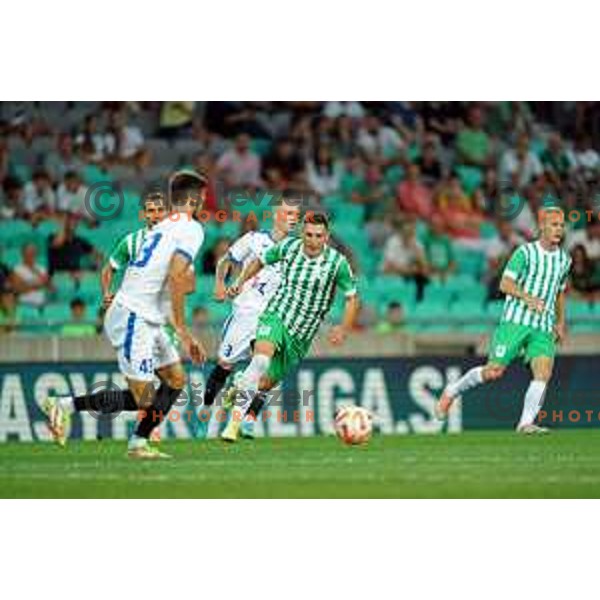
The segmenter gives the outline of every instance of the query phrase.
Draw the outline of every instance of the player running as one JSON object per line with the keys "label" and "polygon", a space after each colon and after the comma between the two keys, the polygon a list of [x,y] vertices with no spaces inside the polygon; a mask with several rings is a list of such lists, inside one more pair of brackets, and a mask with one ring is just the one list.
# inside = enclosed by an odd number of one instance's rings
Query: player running
{"label": "player running", "polygon": [[571,260],[567,252],[560,247],[565,232],[564,213],[560,208],[546,208],[540,214],[540,235],[539,240],[522,245],[515,250],[506,267],[499,288],[506,296],[504,308],[500,323],[494,334],[487,364],[470,370],[457,381],[447,386],[436,406],[436,415],[441,419],[445,419],[455,399],[463,393],[481,384],[490,382],[501,378],[512,361],[522,355],[530,365],[533,377],[525,396],[523,410],[516,429],[518,433],[531,434],[547,433],[547,429],[536,425],[535,421],[544,399],[545,391],[552,374],[556,345],[565,338],[565,291]]}
{"label": "player running", "polygon": [[[237,281],[227,292],[236,297],[246,282],[259,274],[265,266],[280,264],[282,281],[263,314],[259,317],[253,356],[250,363],[227,393],[224,401],[232,402],[236,399],[242,420],[251,411],[258,414],[253,401],[258,397],[257,392],[267,392],[277,385],[306,355],[317,332],[332,303],[337,289],[345,295],[346,301],[342,324],[333,327],[329,334],[329,341],[334,344],[343,343],[358,314],[359,305],[355,279],[346,257],[328,245],[329,237],[329,225],[326,215],[309,212],[304,219],[301,239],[287,239],[266,251],[263,256],[252,261],[244,270]],[[236,442],[241,425],[241,419],[230,420],[221,437],[226,441]]]}
{"label": "player running", "polygon": [[[251,358],[254,340],[259,317],[278,288],[281,278],[279,263],[263,268],[255,277],[246,281],[240,293],[233,302],[232,310],[223,327],[221,343],[218,352],[218,363],[208,377],[204,399],[204,408],[210,410],[217,396],[224,386],[229,376],[236,365]],[[227,298],[225,280],[235,266],[247,267],[253,260],[258,259],[268,250],[288,236],[298,223],[300,210],[298,203],[282,200],[280,205],[275,210],[273,227],[271,231],[248,232],[232,245],[227,255],[220,260],[217,266],[214,296],[219,303]],[[249,438],[253,437],[253,421],[244,421],[242,435]]]}
{"label": "player running", "polygon": [[[168,457],[148,444],[153,430],[160,425],[185,385],[185,374],[177,347],[166,333],[164,309],[167,297],[172,303],[170,321],[186,353],[196,362],[202,362],[206,354],[202,344],[193,338],[184,322],[184,299],[189,283],[188,272],[203,242],[203,227],[191,217],[202,205],[206,191],[206,178],[193,172],[182,171],[173,175],[169,182],[169,204],[170,214],[151,230],[133,258],[129,261],[122,284],[105,316],[105,332],[117,352],[120,369],[127,379],[129,391],[105,391],[82,397],[49,398],[44,405],[52,435],[59,444],[64,445],[70,414],[74,411],[92,410],[103,413],[144,409],[146,414],[138,423],[128,445],[128,455],[135,458],[152,459]],[[156,393],[152,384],[156,370],[162,382]]]}

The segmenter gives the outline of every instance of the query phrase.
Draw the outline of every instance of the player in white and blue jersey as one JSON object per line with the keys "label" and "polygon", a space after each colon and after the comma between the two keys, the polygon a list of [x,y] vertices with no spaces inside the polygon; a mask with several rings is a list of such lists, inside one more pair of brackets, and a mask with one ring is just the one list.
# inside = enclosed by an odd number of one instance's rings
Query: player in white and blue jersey
{"label": "player in white and blue jersey", "polygon": [[[259,316],[264,310],[278,288],[280,281],[280,267],[275,265],[264,269],[254,278],[246,283],[243,289],[233,302],[231,313],[224,324],[218,354],[218,362],[207,380],[203,406],[210,411],[218,394],[237,365],[250,359]],[[219,303],[226,299],[226,278],[234,268],[242,269],[290,234],[298,223],[300,212],[299,202],[290,198],[286,203],[284,198],[274,212],[274,223],[271,231],[248,232],[236,241],[230,248],[228,253],[217,265],[214,297]],[[252,421],[248,420],[243,424],[242,433],[245,437],[253,437]],[[200,427],[198,432],[205,435],[206,427]]]}
{"label": "player in white and blue jersey", "polygon": [[[194,172],[183,171],[173,174],[169,182],[169,203],[167,216],[149,232],[136,254],[129,262],[119,290],[105,316],[105,332],[117,353],[119,368],[128,381],[129,391],[108,391],[81,398],[49,398],[44,407],[48,416],[51,433],[58,443],[64,444],[69,416],[72,411],[92,410],[105,413],[144,408],[147,414],[139,421],[129,442],[129,455],[136,458],[160,458],[166,456],[150,446],[148,441],[152,432],[163,420],[185,385],[185,374],[178,349],[172,337],[168,335],[166,325],[171,324],[184,351],[196,362],[202,362],[207,355],[201,343],[194,339],[184,321],[184,298],[189,289],[189,271],[204,239],[203,227],[192,217],[202,206],[206,190],[206,178]],[[152,384],[156,371],[162,383],[156,393]],[[170,315],[165,315],[165,306],[171,304]]]}

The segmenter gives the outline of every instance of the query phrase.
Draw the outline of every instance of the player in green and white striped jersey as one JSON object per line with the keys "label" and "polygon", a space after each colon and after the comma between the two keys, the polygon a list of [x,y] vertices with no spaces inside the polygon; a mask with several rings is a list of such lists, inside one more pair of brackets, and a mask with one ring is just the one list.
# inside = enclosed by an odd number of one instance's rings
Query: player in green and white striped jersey
{"label": "player in green and white striped jersey", "polygon": [[281,263],[281,282],[274,296],[259,319],[252,361],[225,396],[225,401],[242,396],[239,406],[239,419],[232,418],[221,436],[225,441],[236,441],[242,418],[251,410],[256,415],[261,407],[252,406],[257,391],[266,392],[276,386],[305,356],[334,299],[337,289],[345,295],[346,303],[342,324],[333,327],[329,334],[329,341],[334,344],[343,343],[356,318],[359,306],[355,279],[346,257],[328,245],[329,235],[329,224],[325,215],[310,212],[305,216],[301,239],[288,239],[267,250],[263,257],[252,262],[243,271],[235,285],[228,292],[236,296],[244,282],[252,278],[266,265]]}
{"label": "player in green and white striped jersey", "polygon": [[503,376],[508,365],[519,356],[523,356],[530,365],[534,377],[525,395],[523,411],[516,430],[522,433],[543,433],[548,430],[536,425],[535,421],[542,404],[547,385],[551,377],[557,342],[561,342],[565,334],[565,303],[564,294],[571,264],[571,258],[560,246],[564,236],[565,223],[563,210],[556,208],[546,208],[540,214],[540,236],[538,240],[518,247],[511,257],[504,271],[499,289],[506,295],[504,308],[500,323],[493,336],[488,362],[485,366],[472,369],[456,382],[447,386],[436,407],[438,418],[445,418],[454,400],[464,392],[481,384],[496,380]]}

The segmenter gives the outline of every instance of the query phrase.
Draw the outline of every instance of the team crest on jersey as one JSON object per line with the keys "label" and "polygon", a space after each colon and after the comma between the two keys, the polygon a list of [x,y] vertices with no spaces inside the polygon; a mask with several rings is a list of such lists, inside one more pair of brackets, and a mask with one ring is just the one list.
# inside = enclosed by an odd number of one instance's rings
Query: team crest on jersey
{"label": "team crest on jersey", "polygon": [[495,351],[495,356],[499,358],[505,357],[507,349],[506,345],[501,344],[501,345],[496,346]]}
{"label": "team crest on jersey", "polygon": [[268,336],[271,332],[271,327],[266,325],[262,325],[257,328],[257,335],[264,336]]}

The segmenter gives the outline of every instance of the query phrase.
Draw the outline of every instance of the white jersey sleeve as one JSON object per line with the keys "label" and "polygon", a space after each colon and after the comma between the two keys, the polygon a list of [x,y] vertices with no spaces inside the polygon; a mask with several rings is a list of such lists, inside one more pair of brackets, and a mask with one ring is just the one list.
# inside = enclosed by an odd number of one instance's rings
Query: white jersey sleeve
{"label": "white jersey sleeve", "polygon": [[237,264],[245,264],[249,259],[254,258],[254,248],[256,245],[255,239],[257,235],[253,232],[248,232],[235,242],[229,249],[228,254],[231,261]]}
{"label": "white jersey sleeve", "polygon": [[182,255],[188,259],[190,263],[193,263],[204,241],[204,232],[202,226],[195,221],[184,221],[175,230],[174,245],[175,247],[174,252]]}

